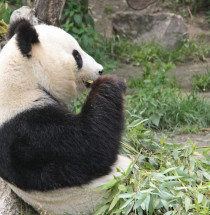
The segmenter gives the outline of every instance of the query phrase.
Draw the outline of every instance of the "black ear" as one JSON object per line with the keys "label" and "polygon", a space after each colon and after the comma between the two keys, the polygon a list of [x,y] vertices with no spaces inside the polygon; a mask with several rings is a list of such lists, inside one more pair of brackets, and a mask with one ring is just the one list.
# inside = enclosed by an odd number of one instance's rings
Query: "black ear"
{"label": "black ear", "polygon": [[12,23],[11,23],[9,31],[9,38],[13,37],[15,33],[17,36],[16,38],[18,46],[20,50],[23,55],[28,57],[30,56],[29,53],[31,50],[32,44],[39,43],[38,35],[35,29],[31,23],[28,20],[24,19],[19,19]]}

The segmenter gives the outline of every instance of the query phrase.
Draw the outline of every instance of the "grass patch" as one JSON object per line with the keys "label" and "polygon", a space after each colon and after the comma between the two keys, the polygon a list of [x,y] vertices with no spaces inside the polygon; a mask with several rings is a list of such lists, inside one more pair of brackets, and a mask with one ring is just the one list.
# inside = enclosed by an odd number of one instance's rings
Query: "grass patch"
{"label": "grass patch", "polygon": [[195,90],[198,90],[203,92],[210,91],[210,70],[206,70],[208,71],[204,74],[197,74],[193,75],[193,81],[192,85]]}
{"label": "grass patch", "polygon": [[128,63],[132,63],[138,66],[145,62],[156,62],[158,59],[166,63],[169,62],[178,63],[182,63],[193,60],[200,60],[205,61],[210,55],[210,45],[202,42],[198,42],[194,40],[186,39],[182,41],[178,47],[173,50],[164,48],[161,46],[152,42],[148,44],[140,44],[142,45],[132,43],[131,41],[125,40],[117,36],[110,40],[112,41],[108,40],[104,41],[107,53],[108,53],[115,58],[120,59]]}
{"label": "grass patch", "polygon": [[129,87],[133,89],[133,93],[127,96],[127,109],[134,114],[139,115],[137,114],[141,113],[143,118],[147,118],[148,120],[146,124],[149,128],[157,129],[173,131],[192,131],[194,132],[200,128],[205,127],[210,125],[210,115],[209,111],[210,107],[210,103],[201,98],[195,93],[189,93],[191,94],[184,93],[178,88],[176,86],[176,82],[168,78],[168,70],[174,65],[170,63],[166,64],[159,62],[158,64],[154,65],[147,63],[143,72],[142,78],[132,78],[128,83]]}
{"label": "grass patch", "polygon": [[[128,109],[131,110],[136,114],[137,114],[143,110],[142,115],[143,118],[148,118],[147,126],[151,128],[160,130],[177,131],[184,127],[183,131],[187,131],[191,132],[195,127],[197,132],[201,127],[206,127],[210,125],[210,113],[209,115],[210,104],[204,100],[200,98],[195,94],[188,95],[184,94],[178,89],[162,88],[156,88],[153,92],[151,88],[147,87],[147,88],[140,90],[132,95],[127,96],[128,102]],[[188,129],[185,128],[188,127]]]}

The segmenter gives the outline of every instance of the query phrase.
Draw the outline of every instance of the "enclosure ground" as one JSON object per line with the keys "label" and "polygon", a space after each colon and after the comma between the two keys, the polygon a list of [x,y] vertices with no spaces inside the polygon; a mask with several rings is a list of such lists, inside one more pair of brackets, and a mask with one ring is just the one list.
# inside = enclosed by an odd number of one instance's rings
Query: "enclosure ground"
{"label": "enclosure ground", "polygon": [[[168,8],[156,3],[152,5],[146,9],[142,11],[135,11],[129,8],[125,0],[114,0],[116,1],[109,0],[105,1],[99,0],[90,0],[90,6],[93,17],[95,21],[97,30],[102,34],[110,38],[112,34],[112,24],[111,19],[117,12],[122,11],[131,11],[134,13],[144,14],[145,13],[168,12],[172,12]],[[192,89],[192,76],[195,74],[204,74],[208,70],[210,70],[210,59],[206,59],[205,61],[189,61],[185,63],[179,64],[173,69],[169,71],[170,77],[175,77],[179,86],[183,89],[183,92],[190,92]],[[186,14],[185,20],[188,22],[189,37],[198,40],[202,40],[207,43],[210,43],[210,26],[205,20],[205,13],[201,13],[196,15],[191,16],[190,14]],[[184,144],[188,141],[196,142],[200,146],[210,146],[210,131],[205,132],[201,132],[198,134],[173,134],[169,133],[166,135],[168,141],[170,141]],[[115,75],[124,77],[124,78],[128,79],[133,76],[137,77],[142,75],[142,68],[134,66],[131,64],[119,63],[118,68],[110,73]],[[199,93],[200,96],[210,100],[210,93]]]}

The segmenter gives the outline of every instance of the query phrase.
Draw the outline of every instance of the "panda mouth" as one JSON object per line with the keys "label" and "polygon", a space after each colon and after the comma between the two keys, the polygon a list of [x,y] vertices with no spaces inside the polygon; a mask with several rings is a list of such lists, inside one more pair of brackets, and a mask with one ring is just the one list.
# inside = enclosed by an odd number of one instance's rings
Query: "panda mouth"
{"label": "panda mouth", "polygon": [[93,83],[93,80],[86,80],[88,81],[83,81],[84,85],[85,83],[86,88],[90,88]]}

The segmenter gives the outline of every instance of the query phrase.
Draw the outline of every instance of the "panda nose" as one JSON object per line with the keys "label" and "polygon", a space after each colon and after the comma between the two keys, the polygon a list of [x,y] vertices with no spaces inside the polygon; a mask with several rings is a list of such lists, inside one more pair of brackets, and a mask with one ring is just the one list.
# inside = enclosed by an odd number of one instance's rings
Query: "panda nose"
{"label": "panda nose", "polygon": [[100,72],[99,70],[99,75],[102,75],[103,71],[102,69]]}

